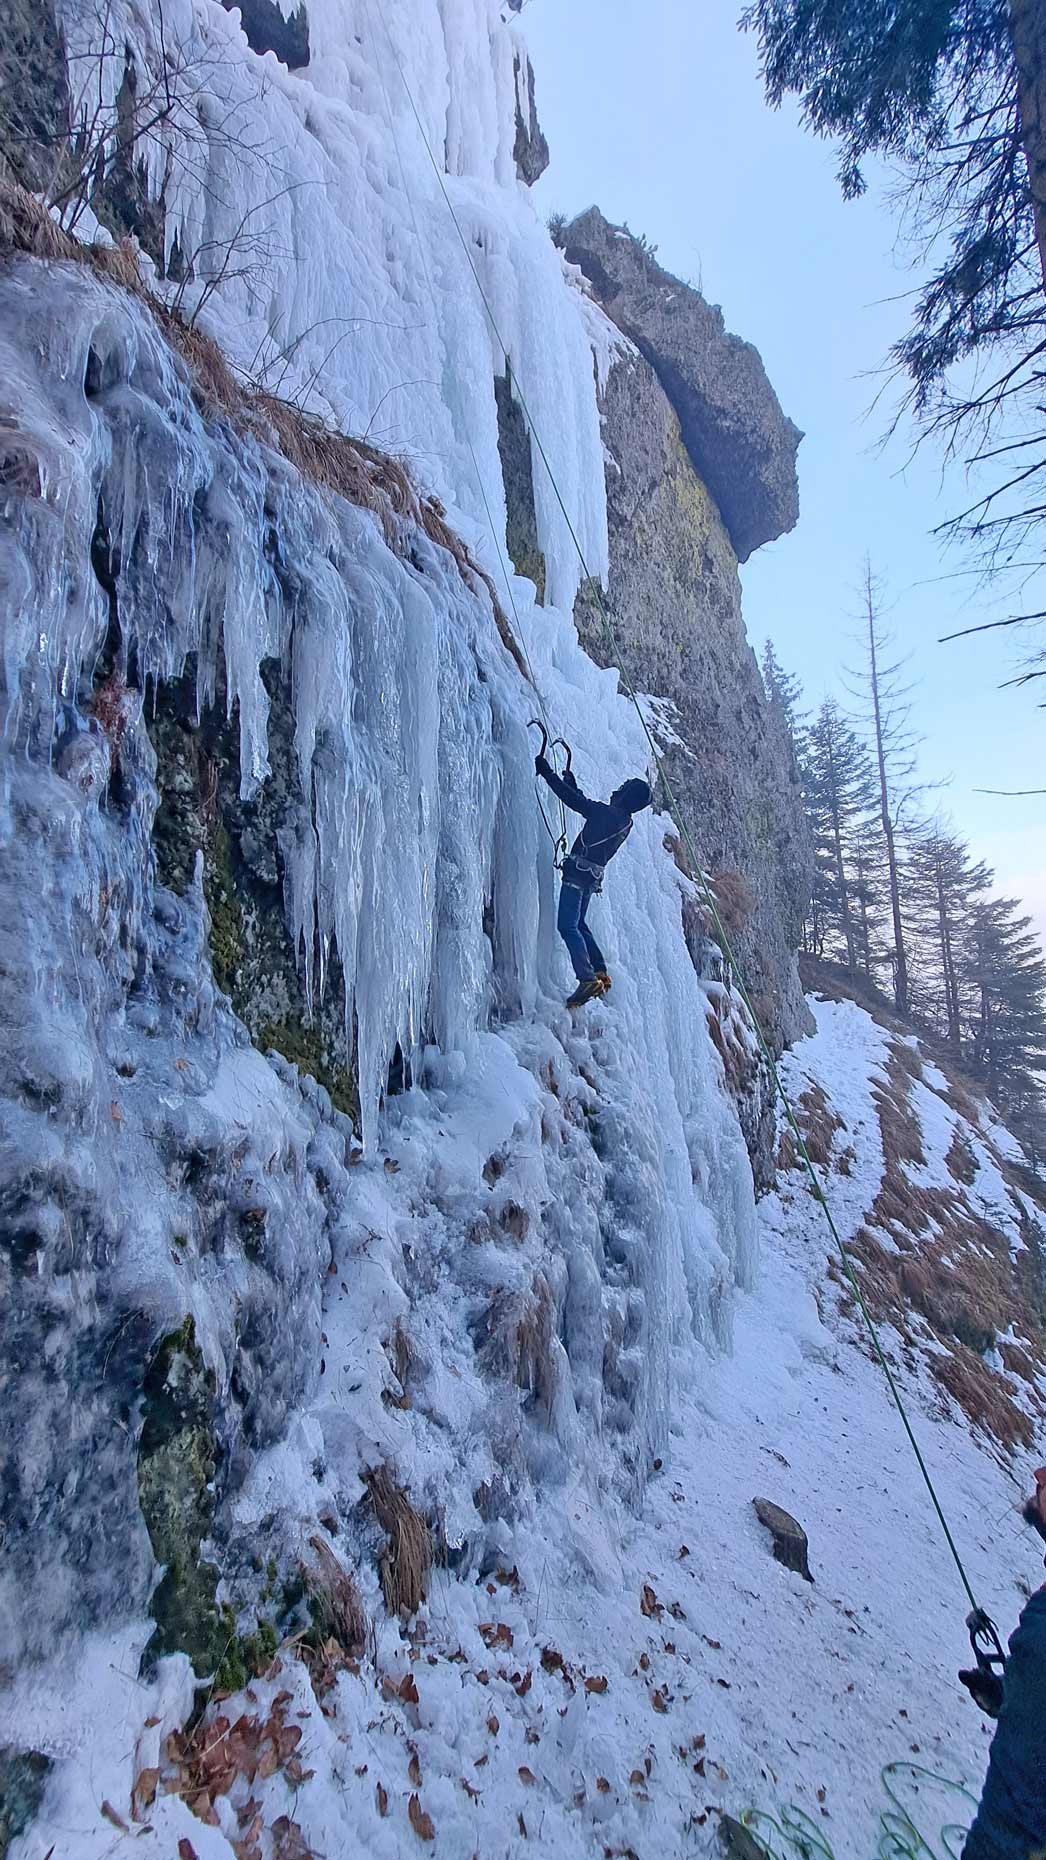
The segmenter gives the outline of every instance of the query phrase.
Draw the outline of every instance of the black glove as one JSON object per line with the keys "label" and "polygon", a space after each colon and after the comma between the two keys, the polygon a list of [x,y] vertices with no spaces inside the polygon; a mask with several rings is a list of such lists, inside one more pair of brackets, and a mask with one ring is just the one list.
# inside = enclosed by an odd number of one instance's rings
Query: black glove
{"label": "black glove", "polygon": [[1002,1706],[1004,1694],[1004,1683],[1002,1677],[982,1667],[959,1671],[958,1678],[968,1690],[980,1710],[987,1716],[998,1718]]}
{"label": "black glove", "polygon": [[550,766],[543,754],[539,754],[535,760],[535,771],[536,775],[547,780],[552,771]]}

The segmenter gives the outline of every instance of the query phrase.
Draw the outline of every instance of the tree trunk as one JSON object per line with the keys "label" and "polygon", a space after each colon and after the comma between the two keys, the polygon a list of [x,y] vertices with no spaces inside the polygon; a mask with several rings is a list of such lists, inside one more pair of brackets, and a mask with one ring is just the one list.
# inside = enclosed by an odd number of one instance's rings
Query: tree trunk
{"label": "tree trunk", "polygon": [[833,830],[836,869],[846,946],[848,971],[852,978],[856,974],[856,958],[848,892],[843,859],[838,786],[830,732],[826,732],[830,789],[829,797]]}
{"label": "tree trunk", "polygon": [[872,697],[882,825],[887,855],[892,919],[895,949],[894,962],[894,989],[895,1005],[899,1014],[908,1014],[908,976],[900,902],[899,875],[892,818],[890,809],[879,686],[874,610],[870,586],[867,597],[870,662],[870,684]]}
{"label": "tree trunk", "polygon": [[1021,138],[1026,159],[1035,220],[1035,231],[1044,285],[1046,289],[1046,8],[1041,0],[1009,0],[1009,27],[1018,77]]}
{"label": "tree trunk", "polygon": [[960,1044],[960,1033],[958,989],[947,909],[940,855],[938,851],[935,855],[935,872],[937,896],[939,935],[941,950],[947,1021],[947,1040],[958,1055]]}

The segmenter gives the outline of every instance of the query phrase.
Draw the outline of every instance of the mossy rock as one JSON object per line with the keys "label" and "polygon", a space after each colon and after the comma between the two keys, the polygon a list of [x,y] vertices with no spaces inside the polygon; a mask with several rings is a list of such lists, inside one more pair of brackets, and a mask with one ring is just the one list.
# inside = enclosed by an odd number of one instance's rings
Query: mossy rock
{"label": "mossy rock", "polygon": [[357,1126],[359,1121],[359,1102],[357,1078],[353,1069],[330,1063],[321,1034],[316,1027],[307,1025],[300,1019],[289,1017],[281,1021],[266,1023],[256,1035],[256,1044],[264,1051],[271,1048],[282,1055],[286,1060],[314,1078],[326,1089],[335,1107],[347,1115]]}
{"label": "mossy rock", "polygon": [[517,574],[530,579],[535,584],[537,602],[543,605],[546,585],[546,560],[539,546],[533,480],[531,442],[524,413],[513,396],[510,373],[495,379],[499,448],[506,498],[506,541],[509,555]]}
{"label": "mossy rock", "polygon": [[150,1603],[156,1627],[143,1656],[143,1668],[148,1671],[160,1656],[176,1651],[186,1651],[199,1675],[215,1672],[222,1659],[228,1637],[216,1606],[217,1568],[201,1560],[201,1544],[212,1535],[219,1454],[213,1423],[215,1384],[196,1343],[193,1320],[189,1318],[161,1341],[145,1374],[144,1416],[138,1454],[138,1496],[156,1560],[165,1570]]}
{"label": "mossy rock", "polygon": [[4,1860],[13,1841],[29,1826],[39,1809],[51,1760],[40,1752],[19,1750],[9,1746],[0,1746],[0,1860]]}
{"label": "mossy rock", "polygon": [[353,1052],[346,1049],[341,972],[335,956],[329,964],[329,984],[323,1001],[310,1011],[284,909],[282,835],[299,829],[307,808],[299,777],[290,690],[281,663],[267,660],[261,671],[269,702],[268,745],[271,773],[256,797],[245,802],[240,795],[239,723],[227,715],[225,669],[219,664],[213,704],[196,718],[197,671],[190,661],[182,678],[159,688],[150,730],[157,758],[158,806],[153,831],[158,877],[166,887],[183,896],[192,881],[197,858],[202,852],[204,894],[210,922],[210,952],[214,977],[262,1052],[272,1048],[324,1086],[336,1107],[358,1123],[358,1095]]}

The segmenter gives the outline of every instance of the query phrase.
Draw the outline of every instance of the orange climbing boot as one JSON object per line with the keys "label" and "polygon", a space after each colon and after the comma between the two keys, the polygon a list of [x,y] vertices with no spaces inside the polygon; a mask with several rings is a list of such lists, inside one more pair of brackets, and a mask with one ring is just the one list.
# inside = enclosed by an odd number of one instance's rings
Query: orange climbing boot
{"label": "orange climbing boot", "polygon": [[566,1005],[572,1009],[581,1007],[589,1001],[600,996],[605,992],[599,977],[594,975],[589,979],[581,983],[572,995],[568,999]]}
{"label": "orange climbing boot", "polygon": [[600,984],[600,992],[603,996],[609,991],[612,985],[612,979],[608,972],[604,970],[600,970],[596,972],[595,980]]}

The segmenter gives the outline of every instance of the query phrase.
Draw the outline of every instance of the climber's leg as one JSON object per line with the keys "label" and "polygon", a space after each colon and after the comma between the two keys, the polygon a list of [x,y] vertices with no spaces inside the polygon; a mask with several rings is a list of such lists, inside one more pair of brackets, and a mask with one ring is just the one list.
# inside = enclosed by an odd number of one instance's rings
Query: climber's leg
{"label": "climber's leg", "polygon": [[557,927],[568,951],[574,971],[580,983],[587,983],[593,979],[594,967],[582,926],[590,894],[573,885],[565,883],[561,886],[558,912]]}
{"label": "climber's leg", "polygon": [[593,893],[584,893],[579,918],[579,927],[592,969],[598,975],[607,976],[606,960],[587,922],[587,912]]}

